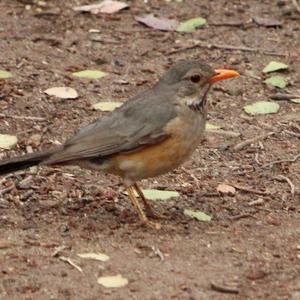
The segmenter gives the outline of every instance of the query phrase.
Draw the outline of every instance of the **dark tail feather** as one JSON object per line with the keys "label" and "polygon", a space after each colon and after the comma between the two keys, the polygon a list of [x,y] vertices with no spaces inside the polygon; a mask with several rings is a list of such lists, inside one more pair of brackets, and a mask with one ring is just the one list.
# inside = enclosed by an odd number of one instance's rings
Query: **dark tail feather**
{"label": "dark tail feather", "polygon": [[4,175],[10,173],[20,170],[28,168],[39,164],[50,157],[53,154],[58,150],[56,149],[52,149],[54,150],[50,150],[41,152],[32,153],[17,157],[4,160],[0,161],[0,175]]}

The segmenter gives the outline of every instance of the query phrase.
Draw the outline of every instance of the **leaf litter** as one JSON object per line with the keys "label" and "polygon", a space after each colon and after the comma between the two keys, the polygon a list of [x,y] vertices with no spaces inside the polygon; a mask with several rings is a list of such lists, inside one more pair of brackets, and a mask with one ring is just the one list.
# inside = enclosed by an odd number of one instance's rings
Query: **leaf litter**
{"label": "leaf litter", "polygon": [[207,23],[206,19],[200,17],[196,18],[190,19],[186,21],[180,23],[176,30],[176,31],[181,32],[195,32],[198,27],[207,24]]}
{"label": "leaf litter", "polygon": [[118,288],[126,286],[128,283],[128,279],[123,277],[123,276],[119,274],[115,276],[107,276],[99,277],[97,280],[98,284],[99,284],[107,288]]}
{"label": "leaf litter", "polygon": [[135,17],[136,20],[141,23],[151,28],[163,31],[175,31],[177,28],[179,24],[179,23],[177,20],[160,17],[156,17],[152,14],[148,14],[140,17]]}
{"label": "leaf litter", "polygon": [[212,217],[208,215],[201,211],[197,211],[189,209],[184,209],[184,215],[188,216],[195,219],[199,221],[206,222],[207,222],[211,221]]}
{"label": "leaf litter", "polygon": [[13,77],[12,73],[8,71],[2,70],[0,70],[0,79],[5,79]]}
{"label": "leaf litter", "polygon": [[84,70],[80,71],[72,73],[73,76],[81,78],[95,79],[99,79],[109,74],[106,74],[108,73],[102,71],[96,70]]}
{"label": "leaf litter", "polygon": [[93,103],[92,107],[97,110],[106,111],[112,111],[119,107],[124,103],[120,102],[99,102],[94,104]]}
{"label": "leaf litter", "polygon": [[287,78],[282,76],[273,76],[263,81],[267,84],[270,85],[271,85],[275,87],[283,89],[284,88],[287,86],[288,82]]}
{"label": "leaf litter", "polygon": [[76,254],[80,257],[85,259],[89,259],[105,262],[109,260],[110,258],[110,257],[103,253],[78,253],[80,254]]}
{"label": "leaf litter", "polygon": [[249,105],[244,106],[244,109],[246,113],[251,115],[268,114],[278,113],[280,107],[278,103],[274,102],[264,101],[258,101],[254,103]]}
{"label": "leaf litter", "polygon": [[[161,190],[153,189],[142,189],[142,191],[144,195],[147,200],[160,201],[164,201],[173,198],[177,198],[181,195],[178,192],[174,191]],[[139,195],[135,192],[136,197],[139,197]],[[127,195],[127,191],[123,192]]]}
{"label": "leaf litter", "polygon": [[263,70],[262,72],[265,73],[275,72],[276,71],[288,69],[288,65],[285,64],[280,62],[275,61],[271,61]]}
{"label": "leaf litter", "polygon": [[73,10],[79,12],[89,12],[93,14],[98,14],[102,13],[109,14],[113,14],[119,12],[119,11],[129,7],[130,6],[126,3],[120,1],[116,1],[106,0],[99,3],[74,7]]}
{"label": "leaf litter", "polygon": [[54,96],[59,97],[57,98],[68,99],[75,99],[79,96],[76,90],[72,88],[68,87],[53,87],[44,91],[47,95]]}
{"label": "leaf litter", "polygon": [[11,149],[12,148],[17,144],[18,140],[16,136],[5,134],[0,134],[0,148],[7,150]]}

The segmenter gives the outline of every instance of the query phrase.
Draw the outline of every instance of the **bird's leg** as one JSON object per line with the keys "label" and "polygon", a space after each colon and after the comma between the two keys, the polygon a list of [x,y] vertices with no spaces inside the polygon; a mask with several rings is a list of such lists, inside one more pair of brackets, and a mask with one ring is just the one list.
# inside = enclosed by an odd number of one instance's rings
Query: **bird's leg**
{"label": "bird's leg", "polygon": [[130,187],[126,187],[126,189],[128,193],[129,199],[131,200],[132,204],[137,212],[141,221],[146,225],[152,228],[159,230],[161,227],[162,226],[158,223],[151,222],[148,218],[143,210],[139,201],[135,195],[134,192],[134,187],[132,186],[128,186]]}
{"label": "bird's leg", "polygon": [[165,217],[158,214],[154,211],[144,195],[143,191],[141,189],[136,182],[135,184],[134,182],[134,188],[138,194],[142,201],[144,205],[147,216],[148,216],[154,219],[166,219]]}

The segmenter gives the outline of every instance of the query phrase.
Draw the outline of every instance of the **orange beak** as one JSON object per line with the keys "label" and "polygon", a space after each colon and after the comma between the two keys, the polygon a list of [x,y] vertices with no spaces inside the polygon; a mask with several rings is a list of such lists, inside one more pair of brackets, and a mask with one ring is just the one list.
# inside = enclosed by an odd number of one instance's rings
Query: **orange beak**
{"label": "orange beak", "polygon": [[218,81],[234,77],[238,77],[241,75],[237,72],[232,70],[220,69],[215,69],[216,75],[212,76],[209,81],[212,83],[214,83]]}

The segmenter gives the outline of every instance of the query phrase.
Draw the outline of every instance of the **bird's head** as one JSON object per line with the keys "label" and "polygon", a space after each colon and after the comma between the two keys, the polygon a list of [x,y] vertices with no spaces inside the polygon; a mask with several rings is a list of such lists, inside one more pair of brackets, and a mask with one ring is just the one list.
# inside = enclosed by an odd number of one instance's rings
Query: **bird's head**
{"label": "bird's head", "polygon": [[214,70],[211,66],[206,63],[202,61],[194,60],[196,61],[181,61],[176,64],[167,71],[160,81],[160,84],[166,85],[175,90],[176,91],[177,101],[183,102],[188,105],[196,109],[205,106],[207,94],[212,84],[218,81],[230,78],[239,76],[238,72],[231,70],[220,69]]}

